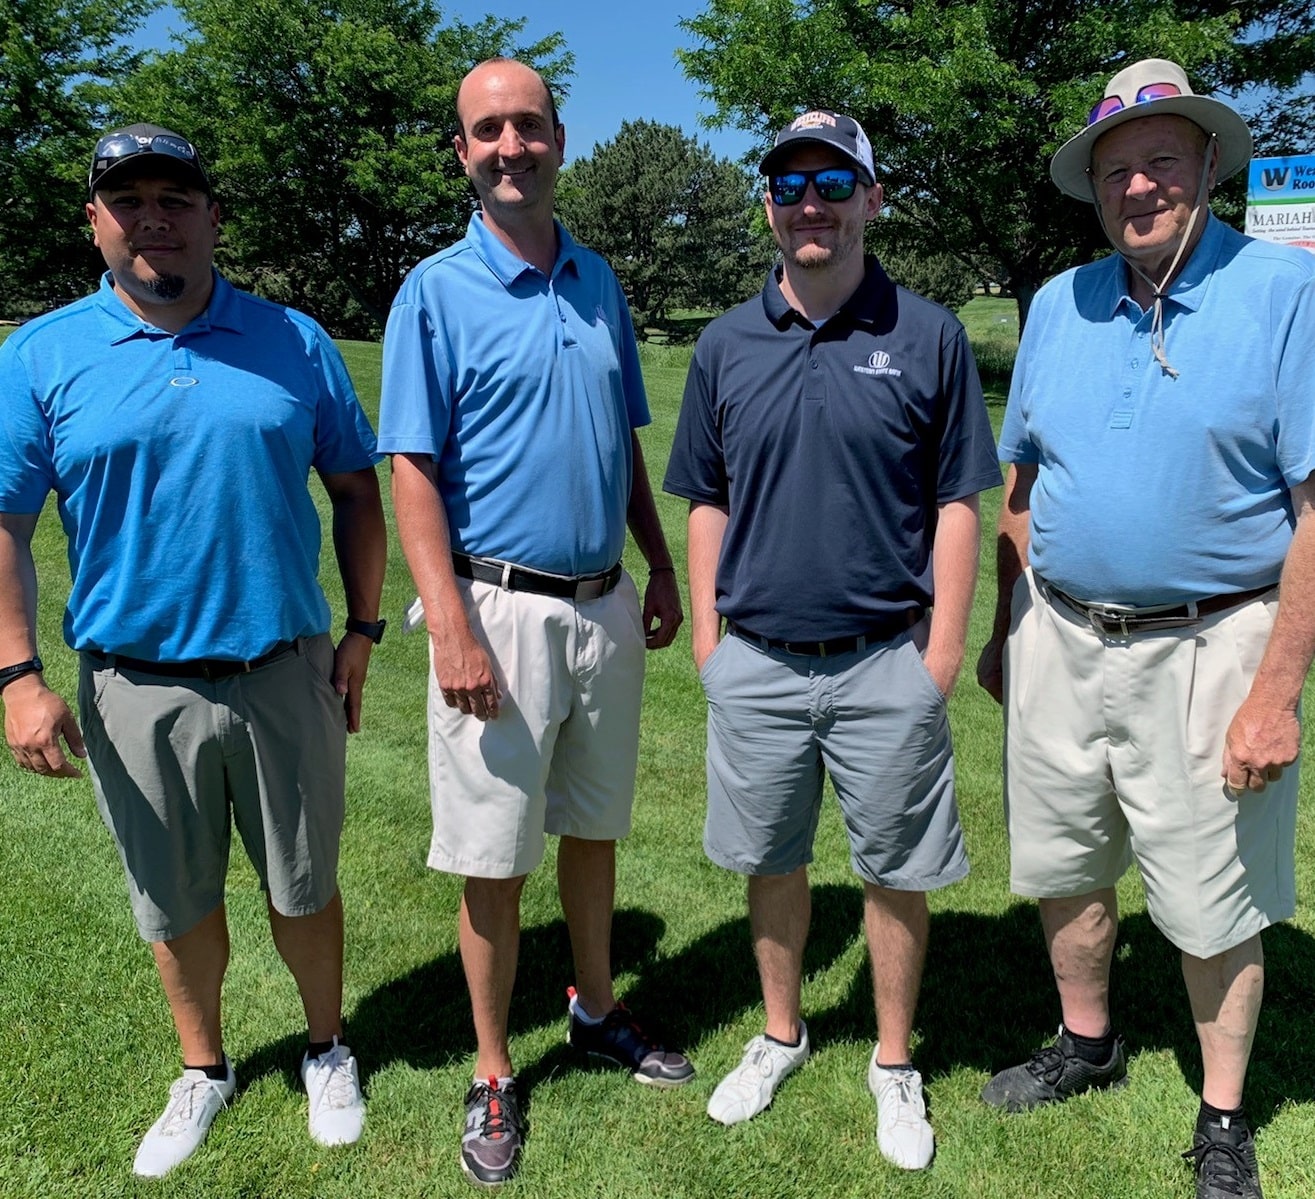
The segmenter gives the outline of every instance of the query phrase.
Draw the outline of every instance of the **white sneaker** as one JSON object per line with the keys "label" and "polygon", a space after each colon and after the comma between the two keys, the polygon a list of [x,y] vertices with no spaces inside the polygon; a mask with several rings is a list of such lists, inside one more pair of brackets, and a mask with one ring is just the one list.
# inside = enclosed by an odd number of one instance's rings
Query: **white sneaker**
{"label": "white sneaker", "polygon": [[136,1154],[133,1170],[137,1176],[156,1178],[161,1177],[192,1155],[205,1139],[211,1123],[235,1092],[236,1080],[231,1064],[224,1058],[228,1076],[222,1081],[211,1080],[199,1069],[185,1069],[181,1077],[171,1085],[169,1101],[162,1114],[145,1135]]}
{"label": "white sneaker", "polygon": [[360,1087],[357,1063],[350,1050],[335,1037],[332,1049],[317,1058],[303,1057],[300,1073],[309,1098],[309,1131],[312,1139],[323,1145],[336,1146],[354,1143],[360,1138],[365,1116],[365,1105]]}
{"label": "white sneaker", "polygon": [[798,1047],[789,1047],[760,1035],[748,1042],[740,1064],[719,1082],[708,1103],[707,1112],[712,1119],[728,1126],[751,1119],[770,1105],[777,1087],[785,1077],[806,1061],[810,1052],[806,1025],[800,1020]]}
{"label": "white sneaker", "polygon": [[889,1070],[877,1065],[879,1046],[872,1053],[867,1084],[876,1101],[878,1146],[883,1156],[897,1166],[910,1170],[922,1169],[929,1165],[934,1153],[934,1135],[927,1118],[920,1073],[913,1068]]}

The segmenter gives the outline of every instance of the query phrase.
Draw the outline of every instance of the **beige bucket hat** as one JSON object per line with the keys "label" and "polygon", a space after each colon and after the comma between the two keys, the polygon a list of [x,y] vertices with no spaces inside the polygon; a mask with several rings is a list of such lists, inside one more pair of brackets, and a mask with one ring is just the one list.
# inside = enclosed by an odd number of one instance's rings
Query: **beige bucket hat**
{"label": "beige bucket hat", "polygon": [[1055,153],[1050,166],[1051,178],[1063,193],[1077,199],[1093,203],[1094,196],[1088,172],[1094,143],[1100,136],[1132,120],[1157,115],[1177,115],[1185,117],[1216,138],[1219,151],[1217,178],[1221,182],[1246,166],[1252,154],[1252,137],[1243,119],[1232,109],[1218,100],[1194,93],[1182,68],[1169,60],[1151,58],[1134,63],[1112,77],[1100,102],[1092,109],[1086,128],[1070,139]]}

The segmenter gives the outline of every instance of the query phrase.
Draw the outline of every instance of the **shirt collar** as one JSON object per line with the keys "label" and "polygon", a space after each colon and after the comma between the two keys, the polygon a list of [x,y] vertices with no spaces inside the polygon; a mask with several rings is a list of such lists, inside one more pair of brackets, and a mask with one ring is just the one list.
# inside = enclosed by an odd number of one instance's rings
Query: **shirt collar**
{"label": "shirt collar", "polygon": [[[1187,311],[1197,311],[1204,301],[1210,281],[1217,266],[1224,239],[1224,225],[1207,210],[1205,225],[1200,239],[1165,295],[1165,303],[1174,305]],[[1116,254],[1118,269],[1111,272],[1109,302],[1112,316],[1124,302],[1134,304],[1130,296],[1129,279],[1131,272],[1121,256]]]}
{"label": "shirt collar", "polygon": [[[894,287],[877,258],[865,255],[865,273],[859,286],[841,306],[836,315],[844,314],[853,324],[876,324],[893,297]],[[769,273],[761,295],[767,317],[777,328],[783,328],[791,320],[805,320],[787,301],[780,288],[781,268],[778,264]]]}
{"label": "shirt collar", "polygon": [[[518,256],[501,242],[486,226],[479,211],[471,215],[467,230],[467,238],[478,256],[505,287],[509,287],[527,272],[539,273],[535,267]],[[578,275],[581,249],[561,223],[554,220],[558,246],[557,256],[551,274],[554,280],[568,266]]]}
{"label": "shirt collar", "polygon": [[[164,333],[155,326],[145,321],[128,307],[114,289],[114,280],[111,272],[107,270],[102,275],[96,299],[102,313],[112,326],[110,345],[119,344],[134,338]],[[202,331],[220,328],[240,333],[242,329],[241,311],[236,290],[212,268],[212,293],[206,309],[189,323],[181,332]]]}

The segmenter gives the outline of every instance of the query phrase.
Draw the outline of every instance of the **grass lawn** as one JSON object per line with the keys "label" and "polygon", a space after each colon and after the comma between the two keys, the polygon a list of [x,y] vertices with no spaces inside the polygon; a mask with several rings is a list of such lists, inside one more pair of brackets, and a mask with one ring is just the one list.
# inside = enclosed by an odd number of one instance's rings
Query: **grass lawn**
{"label": "grass lawn", "polygon": [[[1191,1195],[1188,1169],[1176,1155],[1189,1144],[1201,1071],[1175,956],[1148,922],[1136,878],[1125,879],[1115,989],[1117,1020],[1131,1051],[1131,1087],[1022,1117],[1003,1118],[976,1097],[992,1069],[1021,1060],[1056,1028],[1058,1013],[1034,907],[1009,895],[1000,792],[1000,711],[972,682],[972,663],[987,633],[994,589],[988,536],[965,673],[952,701],[962,812],[973,870],[969,880],[936,893],[916,1056],[927,1082],[940,1151],[931,1170],[910,1176],[886,1164],[876,1149],[865,1072],[874,1034],[868,967],[860,934],[861,902],[833,805],[819,830],[804,1003],[816,1053],[760,1119],[727,1131],[705,1118],[707,1095],[763,1019],[740,882],[703,858],[703,704],[684,633],[672,649],[649,657],[635,831],[620,850],[615,955],[619,992],[636,1010],[658,1014],[700,1070],[687,1089],[657,1093],[615,1073],[579,1069],[563,1044],[569,956],[550,866],[531,878],[524,897],[521,967],[512,1015],[513,1049],[531,1095],[530,1134],[521,1177],[504,1190],[511,1197],[906,1199],[1102,1199]],[[156,1116],[178,1068],[176,1044],[148,951],[134,934],[119,867],[86,781],[39,781],[0,761],[0,1194],[9,1197],[177,1196],[274,1197],[468,1196],[456,1163],[462,1098],[471,1076],[473,1036],[455,943],[459,881],[428,871],[423,637],[399,635],[411,584],[394,538],[384,599],[391,633],[375,656],[366,693],[365,728],[349,745],[349,807],[340,877],[348,915],[347,1014],[371,1105],[364,1140],[352,1150],[323,1150],[309,1141],[295,1069],[304,1032],[296,993],[269,941],[254,872],[236,849],[228,893],[234,950],[225,993],[227,1049],[238,1071],[240,1094],[196,1157],[160,1184],[136,1183],[130,1171],[137,1140]],[[1297,920],[1268,934],[1269,980],[1248,1095],[1268,1199],[1310,1199],[1315,1186],[1315,1012],[1307,999],[1315,972],[1314,854],[1302,851]],[[52,508],[38,530],[41,644],[52,685],[71,697],[76,663],[60,638],[66,551]],[[642,436],[656,490],[666,465],[689,349],[644,350],[654,423]],[[368,409],[378,407],[379,347],[347,342],[343,349]],[[661,512],[684,576],[684,503],[660,496]],[[994,331],[1013,303],[979,299],[964,314]],[[338,625],[344,612],[328,554],[327,585]],[[1303,813],[1298,844],[1312,846],[1310,816]],[[999,493],[987,496],[985,522],[992,527]]]}

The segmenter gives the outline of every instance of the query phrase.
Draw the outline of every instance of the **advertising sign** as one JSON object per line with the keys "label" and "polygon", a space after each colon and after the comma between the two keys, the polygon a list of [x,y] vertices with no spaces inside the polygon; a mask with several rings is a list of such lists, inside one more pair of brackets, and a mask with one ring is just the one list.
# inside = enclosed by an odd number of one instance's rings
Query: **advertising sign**
{"label": "advertising sign", "polygon": [[1256,238],[1299,247],[1315,252],[1315,154],[1298,156],[1252,159],[1249,170],[1246,233]]}

